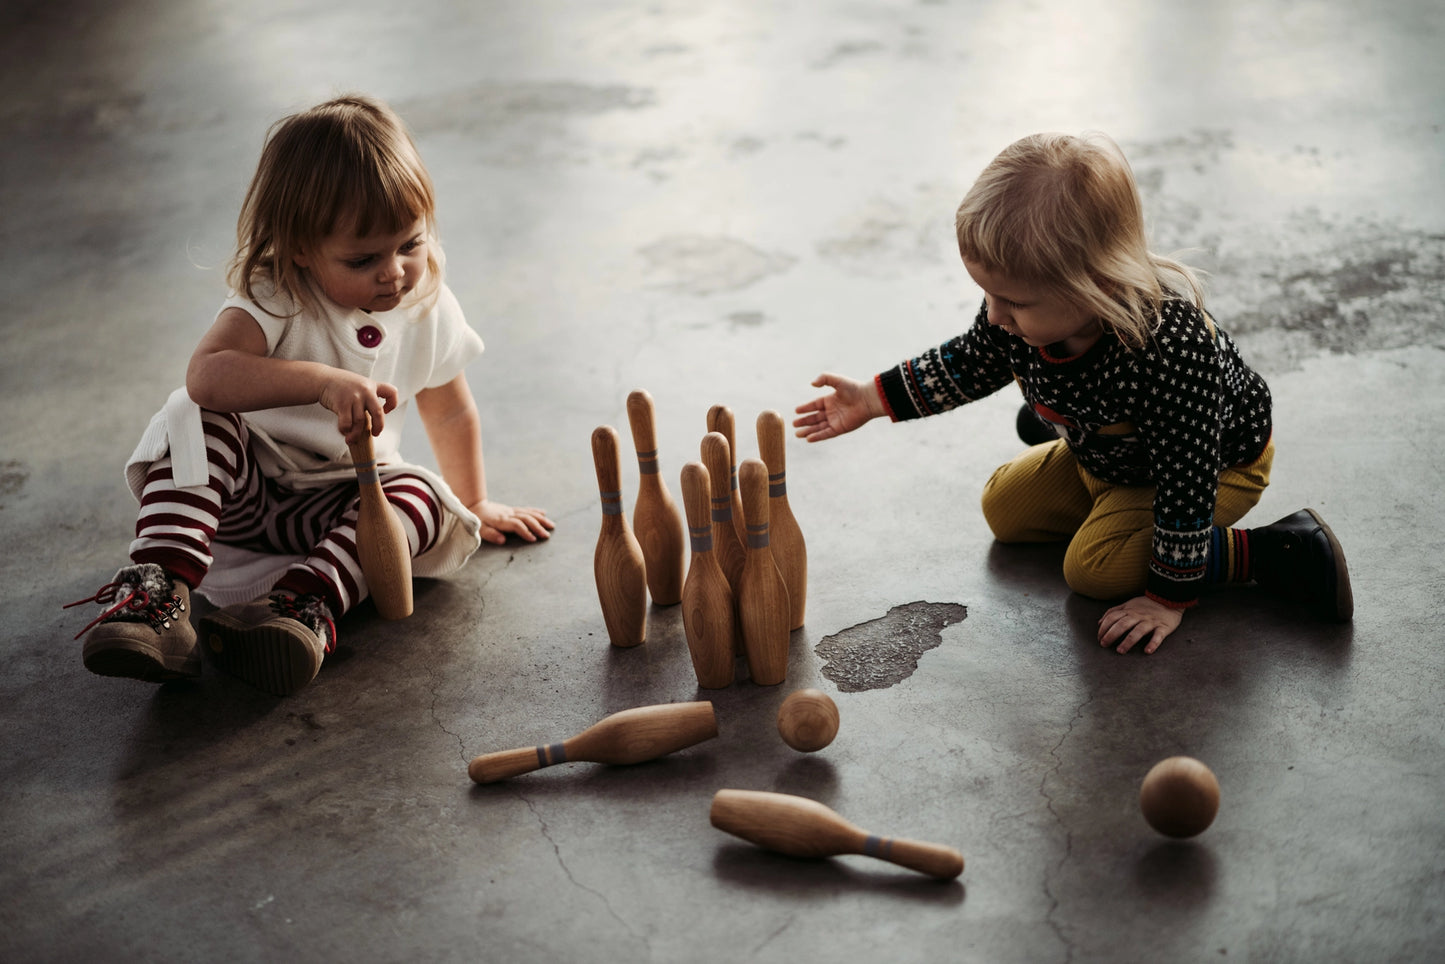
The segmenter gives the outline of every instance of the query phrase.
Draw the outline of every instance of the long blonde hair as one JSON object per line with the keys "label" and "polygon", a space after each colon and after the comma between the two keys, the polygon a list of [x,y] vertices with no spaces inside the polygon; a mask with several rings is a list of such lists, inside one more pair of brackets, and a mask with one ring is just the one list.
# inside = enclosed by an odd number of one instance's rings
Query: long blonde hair
{"label": "long blonde hair", "polygon": [[1034,134],[1012,143],[984,169],[959,206],[955,220],[961,255],[989,270],[1050,291],[1091,312],[1126,345],[1143,348],[1152,333],[1159,304],[1171,294],[1188,298],[1202,308],[1203,292],[1196,274],[1183,264],[1148,251],[1141,201],[1131,168],[1119,147],[1104,134],[1090,133],[1080,137],[1062,134]]}
{"label": "long blonde hair", "polygon": [[423,300],[433,298],[441,286],[442,254],[436,237],[434,187],[412,139],[399,117],[382,102],[355,94],[345,95],[278,121],[270,130],[238,220],[236,250],[226,277],[232,289],[255,301],[254,286],[260,280],[268,281],[297,307],[294,313],[318,307],[304,270],[292,259],[343,226],[358,235],[400,232],[420,218],[426,221],[428,272],[416,295]]}

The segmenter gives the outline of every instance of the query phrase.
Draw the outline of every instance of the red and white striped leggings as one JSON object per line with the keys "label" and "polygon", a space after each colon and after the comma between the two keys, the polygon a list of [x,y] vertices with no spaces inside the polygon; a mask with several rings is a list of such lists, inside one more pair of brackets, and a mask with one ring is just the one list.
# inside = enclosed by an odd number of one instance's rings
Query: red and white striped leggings
{"label": "red and white striped leggings", "polygon": [[[213,562],[212,541],[267,552],[304,555],[304,560],[289,567],[274,586],[297,593],[323,595],[337,618],[369,594],[356,553],[355,525],[359,509],[359,492],[354,481],[300,492],[285,489],[259,471],[250,447],[249,431],[236,414],[202,411],[209,467],[209,484],[204,488],[178,489],[174,483],[169,455],[150,465],[130,553],[134,563],[157,563],[193,588],[199,584]],[[381,468],[381,485],[407,536],[413,558],[436,542],[441,522],[441,501],[426,480],[405,470],[390,473]]]}

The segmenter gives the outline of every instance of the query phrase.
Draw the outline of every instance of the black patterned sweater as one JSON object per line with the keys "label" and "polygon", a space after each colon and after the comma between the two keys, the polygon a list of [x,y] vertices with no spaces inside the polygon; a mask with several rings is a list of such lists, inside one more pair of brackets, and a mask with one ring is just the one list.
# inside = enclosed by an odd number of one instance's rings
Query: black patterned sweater
{"label": "black patterned sweater", "polygon": [[1058,430],[1083,468],[1106,483],[1155,487],[1153,550],[1148,572],[1147,595],[1176,609],[1195,604],[1205,573],[1220,472],[1226,467],[1251,462],[1264,451],[1272,432],[1271,397],[1265,381],[1245,364],[1229,336],[1191,302],[1171,298],[1161,305],[1154,335],[1143,349],[1130,349],[1108,332],[1081,356],[1058,357],[988,323],[986,302],[971,328],[958,337],[876,376],[875,381],[894,421],[939,414],[990,394],[1017,380],[1027,403]]}

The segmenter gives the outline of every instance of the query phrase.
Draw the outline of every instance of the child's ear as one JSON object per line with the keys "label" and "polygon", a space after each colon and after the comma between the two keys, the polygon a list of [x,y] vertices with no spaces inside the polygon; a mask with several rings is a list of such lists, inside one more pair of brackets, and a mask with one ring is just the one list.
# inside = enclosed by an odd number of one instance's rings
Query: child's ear
{"label": "child's ear", "polygon": [[304,250],[293,253],[291,259],[296,266],[303,269],[309,269],[309,258]]}

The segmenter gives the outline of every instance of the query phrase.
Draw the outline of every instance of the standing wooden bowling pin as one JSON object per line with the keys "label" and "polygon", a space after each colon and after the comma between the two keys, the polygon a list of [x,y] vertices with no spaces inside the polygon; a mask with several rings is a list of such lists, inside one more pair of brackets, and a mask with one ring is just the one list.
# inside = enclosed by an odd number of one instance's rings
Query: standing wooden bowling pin
{"label": "standing wooden bowling pin", "polygon": [[602,506],[602,522],[594,557],[594,573],[600,602],[611,644],[621,647],[636,646],[645,641],[647,596],[645,564],[641,549],[627,522],[623,509],[620,477],[618,432],[610,426],[600,426],[592,433],[592,448]]}
{"label": "standing wooden bowling pin", "polygon": [[736,631],[733,593],[725,575],[717,562],[714,546],[714,525],[711,518],[711,497],[709,473],[705,466],[697,462],[688,462],[682,469],[681,484],[690,534],[691,558],[682,594],[684,628],[698,684],[703,688],[723,688],[733,682]]}
{"label": "standing wooden bowling pin", "polygon": [[368,431],[361,441],[347,444],[358,479],[360,491],[359,515],[356,524],[356,545],[359,562],[377,612],[383,619],[396,620],[409,616],[413,610],[410,546],[400,521],[392,511],[381,486],[368,415],[367,420]]}
{"label": "standing wooden bowling pin", "polygon": [[729,447],[725,435],[710,431],[702,440],[700,447],[701,459],[709,474],[711,497],[711,517],[714,528],[714,551],[736,597],[745,560],[745,546],[738,536],[734,521],[729,479],[731,475]]}
{"label": "standing wooden bowling pin", "polygon": [[653,401],[648,391],[636,390],[627,397],[627,411],[639,467],[639,489],[633,512],[632,526],[643,553],[646,571],[646,579],[653,603],[660,606],[670,606],[681,601],[684,576],[684,541],[681,515],[659,472]]}
{"label": "standing wooden bowling pin", "polygon": [[707,425],[709,432],[717,432],[723,435],[727,441],[729,452],[729,482],[732,504],[733,520],[739,542],[745,545],[744,513],[739,490],[738,468],[740,460],[736,445],[734,412],[727,406],[719,404],[711,407],[707,415]]}
{"label": "standing wooden bowling pin", "polygon": [[807,557],[805,540],[790,507],[786,493],[785,424],[780,413],[770,410],[758,415],[756,426],[760,456],[768,470],[769,492],[770,541],[774,559],[786,582],[789,594],[791,611],[790,629],[798,629],[804,624],[807,586]]}
{"label": "standing wooden bowling pin", "polygon": [[791,610],[786,584],[773,559],[769,544],[769,527],[766,465],[759,459],[748,459],[742,463],[739,473],[748,537],[748,544],[737,604],[742,631],[744,650],[753,680],[760,685],[774,685],[784,681],[787,669]]}

